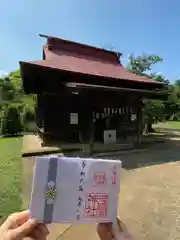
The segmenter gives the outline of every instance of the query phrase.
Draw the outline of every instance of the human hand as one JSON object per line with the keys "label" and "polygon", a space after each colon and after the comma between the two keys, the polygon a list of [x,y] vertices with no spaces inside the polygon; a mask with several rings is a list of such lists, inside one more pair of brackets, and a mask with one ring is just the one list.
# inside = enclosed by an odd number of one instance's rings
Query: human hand
{"label": "human hand", "polygon": [[20,240],[26,237],[30,237],[30,239],[39,240],[45,240],[47,235],[49,234],[49,232],[47,228],[44,224],[39,224],[36,220],[32,219],[30,219],[30,215],[29,211],[22,211],[24,212],[15,213],[9,216],[7,219],[0,228],[0,240]]}
{"label": "human hand", "polygon": [[132,236],[131,235],[128,231],[124,223],[119,220],[121,219],[117,218],[117,222],[112,224],[113,223],[101,223],[97,225],[97,231],[99,236],[101,240],[133,240]]}

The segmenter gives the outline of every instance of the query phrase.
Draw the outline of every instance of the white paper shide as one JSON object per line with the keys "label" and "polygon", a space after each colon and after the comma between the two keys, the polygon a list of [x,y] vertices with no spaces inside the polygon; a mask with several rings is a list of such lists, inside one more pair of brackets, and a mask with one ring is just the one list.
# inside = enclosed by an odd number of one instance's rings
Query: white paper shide
{"label": "white paper shide", "polygon": [[36,160],[34,172],[34,176],[30,206],[31,216],[42,222],[49,223],[54,222],[87,223],[116,221],[117,206],[120,183],[120,175],[121,161],[117,160],[90,159],[67,157],[49,156],[47,157],[37,157]]}

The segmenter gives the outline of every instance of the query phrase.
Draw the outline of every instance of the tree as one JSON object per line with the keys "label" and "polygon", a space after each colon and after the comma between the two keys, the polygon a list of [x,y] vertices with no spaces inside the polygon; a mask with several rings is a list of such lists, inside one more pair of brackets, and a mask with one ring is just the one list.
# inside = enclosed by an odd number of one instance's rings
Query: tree
{"label": "tree", "polygon": [[7,77],[3,78],[1,78],[0,81],[0,98],[1,102],[0,103],[3,104],[4,102],[8,102],[12,101],[15,97],[15,91],[14,87],[11,82],[9,78]]}
{"label": "tree", "polygon": [[132,53],[129,57],[129,63],[127,67],[127,69],[133,73],[137,74],[138,75],[142,75],[149,76],[148,73],[149,72],[152,70],[153,65],[158,64],[156,63],[161,63],[163,60],[160,56],[156,55],[145,55],[145,54],[141,56],[134,57]]}
{"label": "tree", "polygon": [[9,135],[13,136],[19,134],[23,131],[23,126],[22,126],[20,114],[17,108],[15,107],[9,107],[5,112],[5,117],[2,128],[2,133],[5,135]]}
{"label": "tree", "polygon": [[[13,108],[17,109],[21,122],[25,123],[26,124],[29,117],[30,115],[31,117],[35,115],[35,107],[36,99],[35,95],[25,95],[23,91],[21,78],[20,75],[20,70],[16,70],[15,72],[11,72],[8,76],[1,78],[0,79],[0,132],[4,125],[3,121],[6,121],[6,117],[10,118],[12,115],[14,119],[14,115],[10,113],[9,115],[5,114],[9,111],[9,109]],[[15,119],[19,119],[17,118],[15,117]]]}
{"label": "tree", "polygon": [[167,118],[171,120],[176,120],[180,121],[180,80],[176,80],[174,84],[169,84],[168,89],[169,94],[168,101],[166,103],[166,108]]}
{"label": "tree", "polygon": [[[166,80],[163,76],[151,72],[154,65],[162,62],[163,60],[160,56],[156,55],[145,55],[134,57],[132,54],[129,58],[129,63],[127,67],[128,70],[135,74],[143,76],[150,77],[156,80],[157,81],[162,82],[167,86],[169,82],[170,81]],[[144,107],[143,111],[147,117],[147,128],[148,132],[149,132],[153,131],[152,127],[153,119],[158,119],[163,118],[163,117],[165,106],[163,101],[153,100],[147,100],[145,104],[144,103]]]}

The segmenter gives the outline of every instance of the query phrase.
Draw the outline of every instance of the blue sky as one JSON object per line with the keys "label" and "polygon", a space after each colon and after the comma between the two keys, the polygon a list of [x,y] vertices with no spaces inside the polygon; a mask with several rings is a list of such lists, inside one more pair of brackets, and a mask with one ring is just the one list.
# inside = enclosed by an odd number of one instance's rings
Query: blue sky
{"label": "blue sky", "polygon": [[179,12],[180,8],[180,0],[90,0],[92,1],[83,0],[0,0],[0,7],[0,73],[7,72],[14,70],[18,67],[18,60],[36,60],[42,58],[42,46],[45,40],[39,37],[37,33],[42,33],[61,37],[67,39],[76,41],[105,48],[110,48],[122,52],[123,56],[122,61],[125,66],[127,63],[127,56],[133,52],[136,56],[143,53],[150,54],[157,54],[163,57],[164,62],[156,67],[154,71],[159,72],[171,80],[180,78],[180,16]]}

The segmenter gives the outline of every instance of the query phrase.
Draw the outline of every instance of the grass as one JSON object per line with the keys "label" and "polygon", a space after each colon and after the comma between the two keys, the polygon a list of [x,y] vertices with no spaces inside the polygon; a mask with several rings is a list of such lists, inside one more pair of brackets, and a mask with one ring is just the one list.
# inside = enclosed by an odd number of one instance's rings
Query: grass
{"label": "grass", "polygon": [[171,128],[176,129],[180,129],[180,122],[176,121],[168,121],[167,123],[170,127]]}
{"label": "grass", "polygon": [[21,138],[3,138],[5,139],[0,139],[0,224],[10,213],[21,210],[21,158],[20,154],[21,150]]}
{"label": "grass", "polygon": [[168,121],[164,122],[160,122],[156,124],[153,125],[154,128],[162,128],[173,129],[171,130],[175,129],[180,130],[180,122],[178,121]]}

